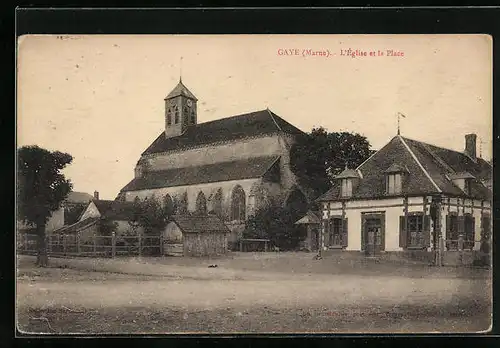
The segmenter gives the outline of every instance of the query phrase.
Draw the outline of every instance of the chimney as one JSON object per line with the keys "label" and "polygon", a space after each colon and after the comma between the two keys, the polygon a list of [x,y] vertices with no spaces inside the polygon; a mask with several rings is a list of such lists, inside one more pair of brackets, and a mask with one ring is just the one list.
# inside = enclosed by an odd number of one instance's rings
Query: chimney
{"label": "chimney", "polygon": [[99,200],[99,192],[98,191],[94,191],[94,198],[95,200]]}
{"label": "chimney", "polygon": [[476,154],[476,141],[477,137],[476,134],[469,134],[465,135],[465,154],[474,161],[478,160],[477,159]]}

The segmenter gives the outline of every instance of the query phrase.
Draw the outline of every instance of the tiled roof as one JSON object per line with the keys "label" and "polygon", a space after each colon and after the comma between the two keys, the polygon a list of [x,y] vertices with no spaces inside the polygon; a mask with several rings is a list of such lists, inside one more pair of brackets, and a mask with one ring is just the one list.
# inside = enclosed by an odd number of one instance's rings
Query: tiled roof
{"label": "tiled roof", "polygon": [[71,191],[73,192],[70,192],[65,200],[66,202],[71,203],[87,203],[93,200],[93,196],[87,193],[83,192]]}
{"label": "tiled roof", "polygon": [[75,223],[71,225],[64,226],[58,229],[53,231],[54,234],[70,234],[77,233],[95,224],[96,224],[99,219],[100,218],[98,218],[91,217],[84,220]]}
{"label": "tiled roof", "polygon": [[166,139],[163,131],[152,144],[144,151],[143,155],[161,152],[179,150],[185,148],[205,145],[222,141],[230,141],[242,139],[250,137],[275,133],[281,131],[290,134],[299,135],[303,135],[304,133],[269,110],[263,110],[245,114],[224,118],[218,120],[202,123],[188,127],[182,135]]}
{"label": "tiled roof", "polygon": [[197,101],[197,99],[188,89],[182,82],[183,81],[179,81],[179,82],[175,88],[169,93],[165,99],[169,99],[180,95],[188,97],[196,101]]}
{"label": "tiled roof", "polygon": [[386,171],[385,169],[385,173],[408,173],[408,170],[403,166],[393,163]]}
{"label": "tiled roof", "polygon": [[171,218],[184,233],[198,233],[219,232],[230,233],[229,229],[223,222],[220,218],[215,215],[200,215],[196,216],[180,215],[176,215]]}
{"label": "tiled roof", "polygon": [[314,212],[310,210],[308,211],[307,211],[306,215],[296,222],[294,223],[297,224],[316,224],[321,222],[321,218]]}
{"label": "tiled roof", "polygon": [[462,173],[466,172],[472,174],[476,179],[471,180],[471,197],[489,199],[491,193],[479,180],[492,177],[492,168],[488,162],[481,158],[477,158],[476,163],[463,153],[456,151],[439,147],[403,137],[404,141],[408,145],[419,161],[443,192],[449,194],[463,195],[463,191],[455,185],[445,176],[448,174]]}
{"label": "tiled roof", "polygon": [[191,185],[202,183],[216,182],[234,180],[238,180],[262,177],[278,160],[280,156],[270,156],[266,157],[258,157],[235,161],[217,163],[206,165],[172,169],[147,173],[142,177],[135,178],[121,190],[123,191],[133,191],[147,189],[178,186]]}
{"label": "tiled roof", "polygon": [[360,177],[357,171],[352,169],[345,169],[345,170],[340,173],[340,174],[336,176],[337,179],[346,178],[358,178]]}
{"label": "tiled roof", "polygon": [[[455,196],[464,196],[464,192],[450,180],[448,175],[460,172],[468,172],[474,175],[488,177],[488,172],[491,178],[491,168],[487,162],[479,158],[475,164],[468,156],[459,152],[438,147],[402,137],[397,136],[359,167],[363,177],[353,189],[352,199],[377,198],[386,196],[386,170],[395,166],[408,168],[403,185],[403,195],[415,195],[443,193]],[[489,199],[492,192],[474,178],[471,184],[471,197],[482,199]],[[320,197],[317,201],[340,200],[340,187],[337,181],[330,190]]]}
{"label": "tiled roof", "polygon": [[95,204],[101,215],[101,217],[112,220],[120,220],[127,221],[131,220],[134,216],[135,210],[135,206],[133,202],[116,201],[108,200],[94,200],[93,203]]}

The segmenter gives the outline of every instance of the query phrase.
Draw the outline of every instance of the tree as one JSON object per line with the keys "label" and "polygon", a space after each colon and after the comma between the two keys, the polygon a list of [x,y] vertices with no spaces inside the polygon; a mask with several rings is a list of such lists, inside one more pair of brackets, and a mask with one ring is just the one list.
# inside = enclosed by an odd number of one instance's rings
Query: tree
{"label": "tree", "polygon": [[140,226],[144,228],[145,234],[158,236],[169,221],[173,211],[173,207],[168,204],[163,205],[154,196],[142,200],[138,199],[134,200],[135,208],[134,218]]}
{"label": "tree", "polygon": [[304,237],[303,225],[295,225],[296,220],[296,214],[289,209],[277,206],[260,209],[254,215],[247,220],[246,228],[243,233],[243,238],[269,239],[273,244],[281,249],[288,250],[295,248]]}
{"label": "tree", "polygon": [[18,149],[17,185],[18,199],[18,219],[26,223],[36,225],[37,247],[38,252],[36,264],[43,267],[48,266],[48,259],[45,236],[46,238],[45,227],[47,222],[53,212],[60,208],[61,204],[72,189],[72,184],[61,172],[64,168],[72,162],[72,156],[58,151],[52,152],[37,146],[26,146]]}
{"label": "tree", "polygon": [[78,219],[83,212],[85,210],[86,206],[85,204],[75,204],[65,209],[64,214],[64,224],[66,225],[70,225],[75,223],[79,220]]}
{"label": "tree", "polygon": [[291,149],[291,164],[292,170],[297,176],[300,184],[306,187],[310,187],[317,196],[327,191],[331,186],[333,178],[346,168],[355,168],[365,161],[374,151],[370,150],[371,146],[366,137],[356,133],[340,132],[328,133],[324,127],[313,128],[309,135],[298,139]]}

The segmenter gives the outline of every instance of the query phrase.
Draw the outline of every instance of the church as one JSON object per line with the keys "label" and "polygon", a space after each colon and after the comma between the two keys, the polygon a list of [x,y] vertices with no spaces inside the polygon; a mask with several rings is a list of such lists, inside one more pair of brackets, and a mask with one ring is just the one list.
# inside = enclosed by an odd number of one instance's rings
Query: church
{"label": "church", "polygon": [[128,201],[154,196],[164,202],[170,202],[175,210],[176,214],[214,214],[220,217],[231,230],[230,242],[237,242],[245,226],[245,221],[260,208],[279,205],[292,207],[298,214],[305,212],[312,198],[308,189],[300,186],[290,166],[290,150],[295,141],[306,134],[268,109],[219,119],[214,121],[198,123],[198,98],[180,81],[164,100],[165,110],[165,128],[142,154],[135,167],[135,177],[121,190],[117,199]]}

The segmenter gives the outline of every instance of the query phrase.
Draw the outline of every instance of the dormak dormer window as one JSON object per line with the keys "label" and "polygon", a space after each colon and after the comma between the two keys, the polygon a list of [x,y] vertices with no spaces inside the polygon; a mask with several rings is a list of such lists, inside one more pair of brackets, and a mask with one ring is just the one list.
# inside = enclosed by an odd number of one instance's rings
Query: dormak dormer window
{"label": "dormak dormer window", "polygon": [[354,188],[360,179],[360,175],[357,171],[350,169],[346,169],[334,178],[339,181],[340,189],[340,194],[342,198],[348,198],[352,196]]}
{"label": "dormak dormer window", "polygon": [[403,185],[404,177],[408,172],[407,168],[397,164],[393,164],[385,171],[386,179],[386,194],[391,195],[398,195],[402,193],[403,189]]}

